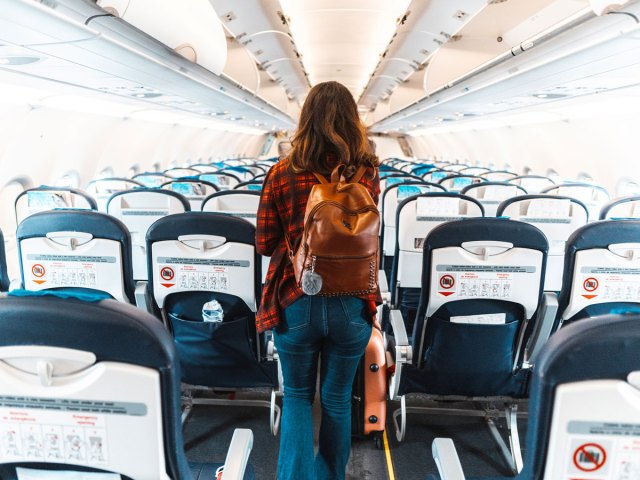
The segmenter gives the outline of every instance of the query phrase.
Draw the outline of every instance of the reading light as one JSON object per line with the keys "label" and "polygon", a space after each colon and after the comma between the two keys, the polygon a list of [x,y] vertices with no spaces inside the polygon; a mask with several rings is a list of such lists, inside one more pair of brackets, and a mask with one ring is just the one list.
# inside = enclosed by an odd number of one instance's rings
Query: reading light
{"label": "reading light", "polygon": [[31,64],[40,61],[41,59],[40,57],[32,56],[8,56],[0,58],[0,65],[7,65],[18,66]]}

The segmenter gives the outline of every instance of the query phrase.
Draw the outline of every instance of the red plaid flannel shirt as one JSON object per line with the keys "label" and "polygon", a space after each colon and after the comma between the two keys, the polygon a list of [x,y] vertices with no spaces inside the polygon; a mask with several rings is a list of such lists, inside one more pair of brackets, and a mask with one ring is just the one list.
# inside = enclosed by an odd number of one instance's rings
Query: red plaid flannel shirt
{"label": "red plaid flannel shirt", "polygon": [[[293,245],[297,244],[303,233],[304,216],[308,197],[312,188],[318,181],[312,173],[304,172],[296,174],[289,171],[287,159],[280,161],[271,168],[265,179],[257,215],[256,247],[259,254],[271,257],[265,285],[263,290],[261,303],[256,316],[256,325],[259,332],[275,328],[280,322],[282,310],[304,295],[297,285],[292,264],[289,259],[284,234],[286,230]],[[369,167],[360,182],[369,190],[373,200],[377,205],[380,191],[378,171]],[[380,302],[380,294],[377,292],[360,297],[370,301],[371,312],[375,313],[375,304]]]}

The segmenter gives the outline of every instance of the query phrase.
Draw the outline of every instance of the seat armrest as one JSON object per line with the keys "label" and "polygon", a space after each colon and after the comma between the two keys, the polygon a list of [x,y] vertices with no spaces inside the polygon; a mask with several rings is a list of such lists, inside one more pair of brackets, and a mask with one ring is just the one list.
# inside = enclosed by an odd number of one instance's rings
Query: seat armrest
{"label": "seat armrest", "polygon": [[265,345],[266,359],[269,361],[277,360],[278,356],[272,331],[269,330],[264,333],[265,341],[266,347]]}
{"label": "seat armrest", "polygon": [[391,310],[389,318],[394,337],[395,353],[395,373],[392,374],[389,385],[389,398],[393,400],[397,399],[403,365],[406,363],[411,363],[413,354],[412,347],[409,342],[402,314],[399,310]]}
{"label": "seat armrest", "polygon": [[150,311],[147,299],[147,290],[148,282],[144,281],[140,281],[136,283],[134,295],[135,299],[136,306],[143,311],[150,312]]}
{"label": "seat armrest", "polygon": [[235,429],[226,457],[224,467],[224,471],[222,476],[222,480],[243,480],[249,456],[253,446],[253,434],[251,429]]}
{"label": "seat armrest", "polygon": [[10,292],[15,290],[19,290],[23,288],[21,279],[17,278],[11,280],[9,286],[8,291]]}
{"label": "seat armrest", "polygon": [[545,292],[543,296],[541,305],[538,312],[532,333],[526,348],[524,361],[528,365],[534,365],[540,350],[553,332],[553,328],[556,320],[558,309],[558,299],[556,294],[552,292]]}
{"label": "seat armrest", "polygon": [[389,318],[395,340],[396,346],[409,346],[409,342],[403,318],[400,310],[390,310]]}
{"label": "seat armrest", "polygon": [[378,283],[381,295],[383,302],[389,304],[391,300],[391,294],[389,288],[388,280],[386,274],[384,270],[379,270],[378,275]]}
{"label": "seat armrest", "polygon": [[432,444],[432,455],[438,469],[441,480],[465,480],[465,478],[459,458],[453,442],[450,438],[435,438]]}

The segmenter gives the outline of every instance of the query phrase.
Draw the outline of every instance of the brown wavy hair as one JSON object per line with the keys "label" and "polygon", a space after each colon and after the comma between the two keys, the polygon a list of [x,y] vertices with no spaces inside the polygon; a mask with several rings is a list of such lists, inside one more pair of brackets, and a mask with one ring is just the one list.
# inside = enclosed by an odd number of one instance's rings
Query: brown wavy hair
{"label": "brown wavy hair", "polygon": [[329,173],[332,168],[331,156],[349,167],[364,166],[376,167],[380,162],[370,146],[365,127],[360,119],[354,98],[346,87],[335,81],[319,83],[311,89],[303,105],[297,130],[292,139],[292,149],[289,153],[289,167],[292,172],[298,173],[303,171]]}

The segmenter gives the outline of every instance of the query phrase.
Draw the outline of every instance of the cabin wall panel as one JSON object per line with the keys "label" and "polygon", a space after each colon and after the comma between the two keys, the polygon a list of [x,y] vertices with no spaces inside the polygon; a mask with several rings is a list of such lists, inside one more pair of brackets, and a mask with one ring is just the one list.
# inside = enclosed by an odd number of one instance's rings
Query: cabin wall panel
{"label": "cabin wall panel", "polygon": [[390,137],[374,136],[370,138],[376,143],[376,155],[382,160],[387,158],[400,157],[405,157],[396,138]]}
{"label": "cabin wall panel", "polygon": [[637,122],[637,115],[620,115],[615,117],[585,118],[536,124],[510,126],[446,133],[439,133],[409,138],[416,157],[426,158],[433,155],[447,160],[478,161],[482,164],[495,163],[498,168],[505,163],[511,164],[514,170],[519,173],[528,165],[534,173],[544,175],[549,168],[554,168],[564,179],[575,179],[579,172],[588,172],[598,182],[614,193],[618,178],[625,176],[640,180],[640,165],[636,148],[637,132],[633,127]]}
{"label": "cabin wall panel", "polygon": [[164,168],[171,162],[183,163],[237,156],[256,156],[259,152],[266,136],[156,122],[132,118],[126,119],[104,115],[62,111],[53,109],[3,104],[0,108],[0,159],[1,185],[19,175],[29,175],[36,184],[49,184],[69,170],[77,170],[83,186],[106,167],[112,167],[116,175],[126,175],[130,166],[137,163],[144,170],[150,170],[154,162],[159,162]]}

